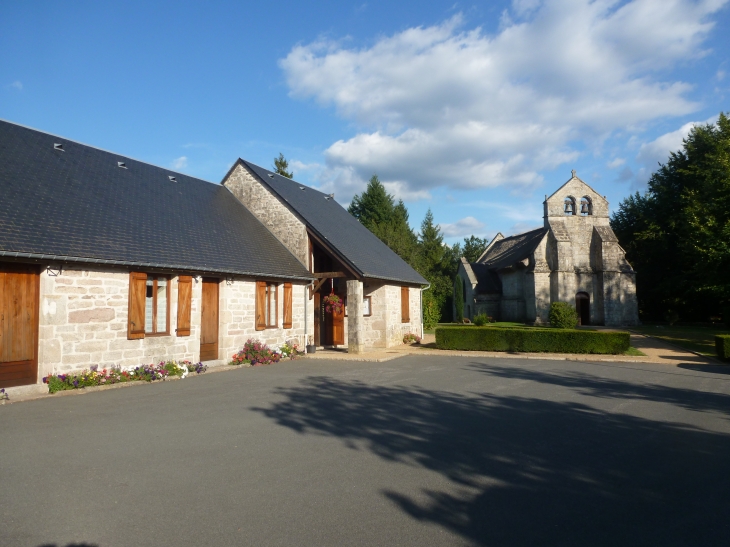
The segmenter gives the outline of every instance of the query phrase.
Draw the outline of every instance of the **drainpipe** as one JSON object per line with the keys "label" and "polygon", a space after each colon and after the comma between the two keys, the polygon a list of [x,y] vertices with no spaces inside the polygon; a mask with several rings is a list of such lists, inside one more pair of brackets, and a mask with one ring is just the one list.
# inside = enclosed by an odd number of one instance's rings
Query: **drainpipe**
{"label": "drainpipe", "polygon": [[429,289],[431,285],[430,282],[425,288],[421,288],[420,300],[421,322],[421,339],[423,339],[424,335],[424,325],[423,304],[423,293],[424,291]]}
{"label": "drainpipe", "polygon": [[307,305],[309,297],[308,291],[309,287],[313,285],[313,282],[311,282],[304,286],[304,347],[306,352],[307,341],[308,343],[308,307]]}

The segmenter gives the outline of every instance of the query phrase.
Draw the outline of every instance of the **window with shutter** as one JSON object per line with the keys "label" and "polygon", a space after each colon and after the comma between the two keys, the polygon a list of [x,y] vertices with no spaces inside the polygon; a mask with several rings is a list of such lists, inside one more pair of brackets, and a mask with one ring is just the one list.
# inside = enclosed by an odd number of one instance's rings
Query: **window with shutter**
{"label": "window with shutter", "polygon": [[409,287],[401,287],[401,306],[402,322],[406,323],[410,322],[410,316],[409,293]]}
{"label": "window with shutter", "polygon": [[283,297],[284,301],[283,306],[283,328],[288,329],[292,328],[292,283],[285,283]]}
{"label": "window with shutter", "polygon": [[178,279],[178,296],[177,325],[176,332],[178,337],[185,336],[190,336],[191,315],[192,293],[192,276],[180,276]]}
{"label": "window with shutter", "polygon": [[145,305],[147,274],[136,272],[131,272],[130,275],[128,308],[128,339],[137,339],[144,338],[145,334]]}
{"label": "window with shutter", "polygon": [[266,282],[257,281],[256,284],[255,318],[255,326],[256,330],[264,330],[266,327]]}

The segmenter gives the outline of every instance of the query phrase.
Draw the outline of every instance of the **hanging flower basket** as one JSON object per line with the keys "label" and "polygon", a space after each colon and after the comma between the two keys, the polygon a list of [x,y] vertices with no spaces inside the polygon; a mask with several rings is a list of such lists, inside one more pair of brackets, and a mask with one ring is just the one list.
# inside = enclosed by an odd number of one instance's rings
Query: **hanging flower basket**
{"label": "hanging flower basket", "polygon": [[325,307],[325,311],[328,313],[335,313],[340,314],[343,310],[343,303],[342,299],[333,293],[325,297],[323,300]]}

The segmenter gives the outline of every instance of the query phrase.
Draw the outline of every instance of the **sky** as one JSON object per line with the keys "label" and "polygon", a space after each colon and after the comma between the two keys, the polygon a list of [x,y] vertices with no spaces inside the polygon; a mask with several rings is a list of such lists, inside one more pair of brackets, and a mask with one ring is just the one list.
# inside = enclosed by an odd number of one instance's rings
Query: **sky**
{"label": "sky", "polygon": [[519,0],[476,3],[399,1],[239,2],[98,2],[4,1],[0,7],[0,118],[218,183],[238,157],[269,168],[280,151],[288,159],[296,180],[330,193],[345,207],[375,173],[394,197],[405,201],[416,231],[430,207],[449,244],[471,235],[490,239],[498,232],[508,235],[542,226],[542,201],[569,179],[571,170],[609,200],[613,211],[627,195],[644,190],[651,173],[677,149],[694,124],[713,123],[720,112],[730,112],[730,0]]}

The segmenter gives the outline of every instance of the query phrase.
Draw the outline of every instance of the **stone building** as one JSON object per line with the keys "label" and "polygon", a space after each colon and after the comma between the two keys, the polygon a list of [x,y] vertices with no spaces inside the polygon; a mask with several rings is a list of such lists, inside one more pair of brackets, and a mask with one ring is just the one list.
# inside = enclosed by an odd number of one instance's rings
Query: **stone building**
{"label": "stone building", "polygon": [[485,313],[497,320],[543,324],[548,323],[550,303],[560,301],[575,305],[582,325],[638,325],[638,306],[635,289],[635,274],[609,224],[609,209],[607,200],[579,178],[573,170],[571,179],[544,201],[544,227],[509,237],[497,234],[476,262],[471,264],[462,258],[457,274],[462,282],[464,297],[464,316],[471,319],[478,314]]}
{"label": "stone building", "polygon": [[[0,388],[36,384],[49,374],[70,372],[96,365],[129,367],[162,360],[227,361],[250,337],[275,346],[294,340],[301,347],[313,340],[320,345],[342,345],[354,352],[401,343],[404,332],[421,332],[420,289],[426,282],[329,196],[239,160],[220,185],[0,120]],[[323,314],[320,297],[334,292],[347,300],[346,317]]]}

